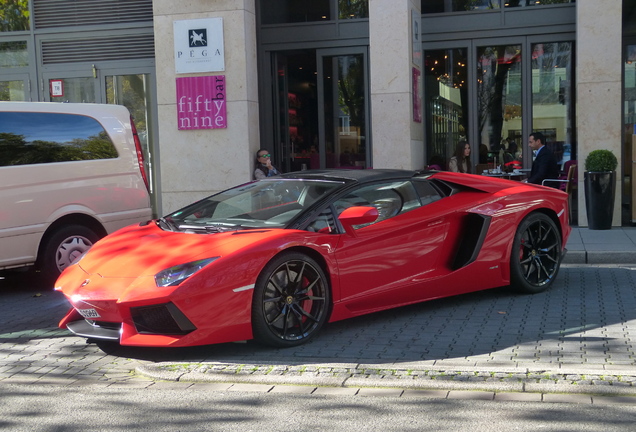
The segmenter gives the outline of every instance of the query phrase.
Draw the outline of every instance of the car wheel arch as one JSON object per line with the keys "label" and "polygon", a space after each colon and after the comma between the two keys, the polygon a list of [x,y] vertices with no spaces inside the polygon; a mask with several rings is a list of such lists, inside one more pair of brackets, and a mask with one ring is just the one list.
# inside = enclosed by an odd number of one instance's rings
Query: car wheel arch
{"label": "car wheel arch", "polygon": [[100,221],[89,215],[78,213],[73,214],[68,214],[61,217],[50,223],[43,235],[38,250],[38,256],[42,251],[42,247],[55,232],[65,226],[72,225],[81,225],[93,231],[101,238],[107,235],[107,231]]}
{"label": "car wheel arch", "polygon": [[[560,237],[563,238],[563,229],[560,222],[556,212],[548,208],[542,207],[540,208],[533,208],[526,212],[521,215],[515,222],[517,227],[527,218],[531,215],[536,213],[540,213],[545,215],[550,218],[557,228]],[[508,246],[508,250],[510,251],[514,242],[514,235],[510,240]],[[508,260],[508,257],[505,259]]]}
{"label": "car wheel arch", "polygon": [[[519,222],[511,243],[509,263],[509,272],[510,287],[518,292],[531,294],[541,292],[550,287],[558,273],[563,255],[563,249],[562,228],[557,216],[551,211],[537,211],[528,212]],[[539,243],[535,244],[533,240],[525,247],[526,251],[532,248],[532,253],[519,257],[528,266],[522,273],[522,266],[515,255],[519,252],[520,246],[523,242],[524,235],[536,224],[542,224],[542,229],[548,229],[542,232],[546,235],[534,239]],[[545,272],[546,277],[536,281],[530,281],[531,273],[541,274]],[[555,230],[553,244],[550,240],[549,233],[551,229]],[[554,249],[558,249],[554,253],[550,252],[554,244]],[[531,264],[535,262],[539,264]]]}
{"label": "car wheel arch", "polygon": [[67,227],[76,226],[85,228],[91,231],[100,239],[107,235],[107,231],[98,220],[90,216],[82,214],[70,214],[62,217],[50,224],[42,236],[39,244],[37,254],[36,267],[42,268],[43,264],[45,261],[45,255],[51,239],[59,232]]}
{"label": "car wheel arch", "polygon": [[[254,294],[252,298],[251,315],[252,336],[258,343],[281,348],[296,346],[306,342],[317,334],[325,323],[329,322],[334,303],[331,277],[324,259],[318,251],[305,247],[291,247],[283,250],[271,257],[260,271],[256,281]],[[310,319],[301,318],[291,329],[291,334],[283,336],[288,330],[287,323],[281,329],[279,317],[293,316],[292,308],[298,311],[298,304],[301,309],[305,307],[302,303],[296,303],[295,298],[300,302],[306,302],[317,305],[317,310],[312,309],[306,313],[296,314],[297,318],[303,316]],[[319,291],[310,293],[300,288],[300,280],[289,279],[289,271],[305,275],[306,270],[310,288],[314,286],[312,280],[317,281],[321,280],[325,282],[315,285]],[[282,285],[275,284],[275,290],[267,287],[272,276],[281,274],[281,268],[289,266],[286,272],[288,276],[287,281],[281,279]],[[302,336],[293,333],[299,331],[304,332],[303,325],[309,323],[307,333]],[[263,305],[272,304],[273,299],[278,305],[267,307]]]}
{"label": "car wheel arch", "polygon": [[333,294],[333,278],[332,271],[330,267],[322,254],[316,250],[312,248],[304,246],[296,246],[287,248],[280,251],[276,254],[271,257],[268,261],[269,262],[284,253],[291,252],[295,252],[304,254],[310,257],[316,261],[320,265],[322,269],[325,273],[329,280],[329,284]]}

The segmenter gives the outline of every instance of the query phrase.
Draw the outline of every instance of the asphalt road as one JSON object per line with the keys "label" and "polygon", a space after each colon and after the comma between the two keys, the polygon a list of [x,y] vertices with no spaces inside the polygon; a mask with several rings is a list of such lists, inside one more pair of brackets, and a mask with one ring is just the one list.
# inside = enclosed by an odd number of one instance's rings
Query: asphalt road
{"label": "asphalt road", "polygon": [[400,431],[458,431],[485,432],[518,431],[583,432],[587,431],[620,432],[633,430],[636,423],[636,408],[617,405],[605,406],[509,402],[488,402],[476,400],[460,400],[378,397],[347,397],[219,391],[208,391],[203,387],[196,390],[177,388],[136,389],[124,388],[68,387],[0,384],[0,429],[12,431],[44,432],[141,431],[200,431],[204,430],[235,432],[298,431]]}

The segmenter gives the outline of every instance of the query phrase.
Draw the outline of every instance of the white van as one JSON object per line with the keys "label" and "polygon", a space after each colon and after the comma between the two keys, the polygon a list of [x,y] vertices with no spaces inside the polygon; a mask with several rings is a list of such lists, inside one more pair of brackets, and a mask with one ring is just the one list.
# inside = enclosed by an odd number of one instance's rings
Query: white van
{"label": "white van", "polygon": [[32,102],[0,102],[0,269],[36,265],[47,279],[54,278],[75,259],[102,237],[124,226],[152,218],[148,181],[145,171],[142,149],[130,113],[125,107],[117,105]]}

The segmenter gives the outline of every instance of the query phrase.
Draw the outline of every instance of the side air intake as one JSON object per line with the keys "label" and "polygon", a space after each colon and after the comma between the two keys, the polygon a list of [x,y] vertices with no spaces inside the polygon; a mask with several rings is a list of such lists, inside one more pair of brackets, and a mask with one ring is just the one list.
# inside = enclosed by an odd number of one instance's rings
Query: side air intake
{"label": "side air intake", "polygon": [[480,214],[468,213],[463,218],[459,236],[460,240],[452,265],[452,270],[456,270],[466,266],[475,261],[480,251],[489,228],[491,220],[490,216],[485,216]]}

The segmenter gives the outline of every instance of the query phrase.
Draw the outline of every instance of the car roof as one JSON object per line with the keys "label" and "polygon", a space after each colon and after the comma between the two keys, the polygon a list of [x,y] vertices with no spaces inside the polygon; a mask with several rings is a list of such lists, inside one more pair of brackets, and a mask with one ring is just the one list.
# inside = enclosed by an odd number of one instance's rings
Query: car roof
{"label": "car roof", "polygon": [[300,171],[279,175],[283,178],[323,180],[364,183],[379,180],[405,179],[410,178],[419,173],[418,171],[394,169],[331,169],[329,170],[312,170]]}

